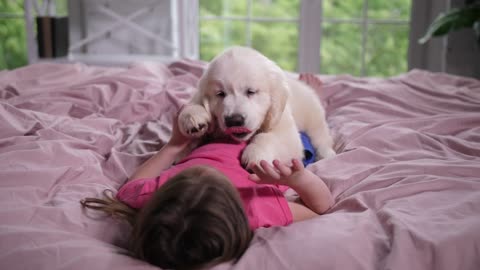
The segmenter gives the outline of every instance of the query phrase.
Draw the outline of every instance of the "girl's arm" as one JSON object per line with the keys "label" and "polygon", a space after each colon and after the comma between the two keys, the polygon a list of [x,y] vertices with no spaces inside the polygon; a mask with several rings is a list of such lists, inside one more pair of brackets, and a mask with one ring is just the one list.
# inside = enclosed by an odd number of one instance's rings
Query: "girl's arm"
{"label": "girl's arm", "polygon": [[184,151],[189,144],[191,140],[188,138],[182,135],[178,128],[178,113],[173,122],[172,133],[170,140],[153,156],[141,165],[131,176],[128,181],[135,180],[133,179],[152,178],[157,177],[163,171],[171,166],[182,151]]}
{"label": "girl's arm", "polygon": [[[310,209],[317,214],[322,214],[328,210],[334,203],[333,197],[330,191],[324,182],[316,175],[310,171],[305,169],[299,160],[295,159],[294,158],[292,168],[282,164],[277,160],[274,161],[272,166],[265,161],[261,161],[259,167],[258,165],[253,168],[252,169],[255,174],[250,175],[250,180],[263,184],[279,184],[288,186],[297,192],[304,204]],[[298,210],[302,210],[303,214],[310,216],[305,209],[296,209]],[[299,206],[293,204],[294,208],[299,208]]]}
{"label": "girl's arm", "polygon": [[173,163],[178,155],[184,150],[184,147],[170,144],[171,143],[167,143],[153,156],[141,165],[131,176],[128,181],[135,180],[133,179],[152,178],[156,177],[159,175],[166,169],[170,167]]}

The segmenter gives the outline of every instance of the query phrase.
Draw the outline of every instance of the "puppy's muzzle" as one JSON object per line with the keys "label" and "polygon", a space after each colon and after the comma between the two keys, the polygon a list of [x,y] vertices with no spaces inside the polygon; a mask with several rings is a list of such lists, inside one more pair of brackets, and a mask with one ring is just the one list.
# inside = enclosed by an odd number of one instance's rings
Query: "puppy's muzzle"
{"label": "puppy's muzzle", "polygon": [[238,127],[243,126],[245,122],[245,118],[242,115],[238,114],[233,114],[231,115],[224,118],[224,119],[226,127]]}

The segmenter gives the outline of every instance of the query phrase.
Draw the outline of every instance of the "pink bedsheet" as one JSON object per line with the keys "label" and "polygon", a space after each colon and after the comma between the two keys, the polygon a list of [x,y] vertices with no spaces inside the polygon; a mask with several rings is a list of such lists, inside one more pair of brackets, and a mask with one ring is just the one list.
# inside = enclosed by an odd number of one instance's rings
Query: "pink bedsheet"
{"label": "pink bedsheet", "polygon": [[[221,269],[480,269],[480,81],[476,80],[415,70],[397,77],[382,79],[341,76],[320,76],[325,85],[318,92],[326,106],[329,121],[340,152],[335,158],[318,162],[308,167],[324,179],[334,194],[336,203],[329,213],[314,219],[282,227],[257,230],[250,248],[236,265],[224,264],[214,268]],[[128,229],[125,224],[104,218],[98,213],[82,211],[78,200],[88,196],[99,196],[104,188],[117,189],[138,164],[147,158],[168,138],[173,115],[195,90],[195,84],[205,65],[201,63],[184,61],[168,67],[156,64],[137,64],[125,69],[90,67],[79,64],[38,64],[0,74],[0,269],[156,269],[146,263],[132,259],[122,254]]]}

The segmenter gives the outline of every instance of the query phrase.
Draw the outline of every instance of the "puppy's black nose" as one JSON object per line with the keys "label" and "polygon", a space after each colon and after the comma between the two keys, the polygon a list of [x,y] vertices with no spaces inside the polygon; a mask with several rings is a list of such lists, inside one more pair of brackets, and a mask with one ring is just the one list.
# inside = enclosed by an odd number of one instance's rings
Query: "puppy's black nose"
{"label": "puppy's black nose", "polygon": [[228,127],[239,126],[243,126],[244,124],[244,120],[245,120],[243,116],[239,114],[235,114],[228,116],[224,118],[226,126]]}

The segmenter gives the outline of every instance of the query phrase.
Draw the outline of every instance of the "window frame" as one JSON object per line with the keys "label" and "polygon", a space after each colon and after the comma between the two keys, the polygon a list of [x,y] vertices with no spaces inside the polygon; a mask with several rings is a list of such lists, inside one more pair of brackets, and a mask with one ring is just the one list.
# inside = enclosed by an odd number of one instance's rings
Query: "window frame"
{"label": "window frame", "polygon": [[[246,16],[202,16],[198,15],[198,22],[203,20],[207,21],[211,20],[228,21],[243,21],[247,23],[246,31],[247,41],[245,46],[251,46],[251,35],[250,26],[251,22],[286,22],[297,23],[299,33],[297,63],[297,72],[302,72],[321,73],[321,50],[322,28],[323,23],[339,24],[346,23],[360,26],[362,30],[361,53],[361,66],[360,75],[363,76],[367,75],[366,68],[366,47],[368,40],[368,27],[371,25],[385,24],[410,26],[410,20],[400,19],[374,19],[368,18],[368,0],[363,0],[362,17],[360,18],[341,19],[337,18],[323,18],[323,0],[300,0],[300,9],[298,18],[281,18],[259,17],[252,17],[251,4],[253,0],[247,0],[247,12]],[[201,45],[199,39],[198,47]],[[196,1],[198,6],[198,0],[194,0]]]}
{"label": "window frame", "polygon": [[[69,27],[70,34],[69,54],[65,57],[44,59],[39,59],[37,49],[35,34],[35,21],[36,11],[48,9],[48,15],[55,15],[55,1],[43,1],[42,7],[39,7],[39,0],[23,0],[24,4],[24,17],[26,28],[28,49],[27,47],[28,60],[30,64],[41,61],[49,61],[64,62],[79,61],[90,64],[109,65],[127,65],[133,61],[157,61],[165,63],[169,63],[181,58],[199,59],[198,49],[199,47],[198,32],[198,0],[161,0],[151,1],[150,6],[161,1],[170,1],[170,9],[166,11],[172,17],[172,23],[170,31],[173,40],[164,41],[172,47],[173,54],[167,55],[127,54],[114,55],[102,54],[89,55],[91,54],[81,52],[82,47],[90,43],[111,30],[102,29],[90,35],[85,35],[83,27],[85,27],[84,19],[85,14],[81,12],[75,13],[71,13],[72,10],[82,10],[84,2],[84,0],[68,0],[68,6],[70,21],[71,24],[75,16],[75,23]],[[132,22],[133,18],[137,17],[144,10],[141,5],[139,9],[131,12],[128,16],[122,16],[107,8],[103,8],[103,12],[113,18],[114,22],[108,27],[113,29],[120,25],[124,25],[150,38],[157,39],[152,32],[145,28]]]}
{"label": "window frame", "polygon": [[[247,22],[246,35],[246,46],[251,46],[252,39],[251,22],[273,22],[292,23],[297,24],[298,30],[298,35],[297,72],[303,72],[322,73],[322,67],[321,51],[322,41],[322,26],[324,23],[337,24],[342,24],[346,23],[355,25],[359,25],[362,29],[362,39],[361,44],[362,48],[361,67],[360,76],[366,76],[366,45],[368,41],[368,26],[378,24],[403,24],[409,26],[418,14],[414,12],[416,1],[412,1],[412,9],[409,20],[405,19],[376,19],[368,18],[367,14],[368,8],[368,0],[363,0],[362,18],[341,19],[337,18],[323,18],[323,0],[300,0],[299,14],[298,18],[257,17],[252,16],[252,0],[247,0],[247,16],[200,16],[199,7],[199,0],[173,0],[176,4],[174,10],[170,11],[177,17],[175,28],[179,30],[174,43],[178,45],[178,53],[174,57],[181,58],[185,57],[195,59],[199,59],[200,39],[200,21],[205,20],[243,21]],[[38,61],[35,42],[34,31],[31,26],[34,25],[33,17],[32,2],[38,0],[24,0],[24,5],[25,9],[24,16],[26,24],[28,51],[28,58],[30,63]],[[417,55],[420,50],[415,50],[416,40],[410,38],[409,45],[415,49],[409,48],[409,70],[411,60],[416,58],[411,55]],[[124,60],[133,60],[126,56]],[[429,9],[426,5],[423,9]]]}

